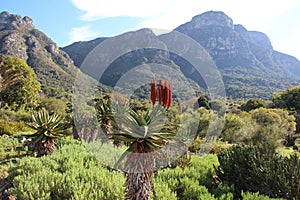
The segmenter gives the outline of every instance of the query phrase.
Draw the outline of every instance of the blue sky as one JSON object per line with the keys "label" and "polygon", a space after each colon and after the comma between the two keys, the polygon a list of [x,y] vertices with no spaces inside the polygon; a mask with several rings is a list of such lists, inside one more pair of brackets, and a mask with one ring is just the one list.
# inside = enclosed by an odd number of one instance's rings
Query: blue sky
{"label": "blue sky", "polygon": [[246,29],[260,31],[266,33],[271,40],[274,49],[294,56],[300,59],[300,1],[292,0],[247,0],[243,1],[235,0],[153,0],[128,0],[124,1],[120,0],[25,0],[0,0],[0,10],[23,16],[28,16],[32,18],[36,28],[44,32],[55,42],[60,46],[64,46],[76,41],[83,41],[105,36],[112,36],[120,34],[130,30],[135,30],[141,28],[158,28],[170,30],[186,22],[190,21],[193,16],[197,15],[209,10],[222,11],[233,19],[234,24],[242,24]]}

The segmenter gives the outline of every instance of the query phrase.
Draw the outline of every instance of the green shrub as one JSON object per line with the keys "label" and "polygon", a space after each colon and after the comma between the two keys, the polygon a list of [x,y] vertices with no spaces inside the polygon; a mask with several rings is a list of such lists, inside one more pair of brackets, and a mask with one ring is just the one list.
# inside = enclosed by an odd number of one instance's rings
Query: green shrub
{"label": "green shrub", "polygon": [[50,156],[38,158],[28,157],[19,160],[17,164],[11,167],[10,172],[13,179],[14,188],[11,190],[11,194],[15,196],[19,199],[124,199],[124,190],[123,183],[125,182],[125,178],[123,174],[115,172],[112,172],[101,166],[99,162],[86,151],[82,145],[74,143],[63,145]]}
{"label": "green shrub", "polygon": [[177,195],[178,199],[195,199],[196,196],[200,198],[207,199],[212,198],[212,194],[208,192],[213,186],[213,172],[212,163],[217,164],[217,156],[209,154],[203,157],[195,156],[191,156],[191,161],[190,166],[182,169],[178,167],[174,169],[165,169],[157,172],[157,174],[154,179],[153,182],[154,185],[164,185],[163,189],[164,188],[168,188],[160,192],[160,188],[156,187],[153,194],[161,194],[165,190],[172,194],[172,198],[174,198],[173,193]]}
{"label": "green shrub", "polygon": [[62,99],[60,99],[48,97],[49,98],[45,98],[41,101],[40,106],[42,108],[44,108],[50,112],[48,113],[56,113],[63,116],[66,115],[66,111],[67,107],[66,100]]}
{"label": "green shrub", "polygon": [[224,142],[220,139],[214,142],[210,143],[205,143],[204,140],[199,137],[197,137],[189,146],[189,151],[196,153],[203,153],[201,152],[205,151],[205,147],[207,147],[208,148],[210,153],[216,154],[220,152],[221,149],[228,148],[232,145],[227,143],[229,142],[226,141]]}
{"label": "green shrub", "polygon": [[234,146],[227,150],[223,150],[218,156],[220,166],[215,168],[218,176],[222,181],[230,185],[233,184],[235,189],[235,197],[241,197],[242,191],[257,192],[275,198],[296,199],[300,199],[300,182],[299,178],[300,170],[300,162],[297,155],[290,155],[290,157],[284,157],[278,154],[274,149],[266,145],[261,146]]}
{"label": "green shrub", "polygon": [[105,143],[100,142],[102,141],[97,140],[96,141],[91,143],[85,142],[83,142],[84,145],[87,150],[98,160],[104,165],[110,167],[114,167],[114,166],[117,162],[121,156],[127,149],[128,148],[124,145],[117,148],[111,142]]}
{"label": "green shrub", "polygon": [[[3,178],[5,178],[9,175],[7,171],[9,164],[15,157],[24,155],[25,152],[26,154],[25,148],[22,148],[19,144],[17,139],[7,135],[2,135],[4,136],[0,136],[0,180]],[[1,184],[1,180],[0,183]],[[1,194],[0,196],[1,198]]]}
{"label": "green shrub", "polygon": [[211,200],[215,199],[212,194],[210,194],[208,190],[205,186],[199,185],[199,182],[195,180],[191,180],[191,179],[187,177],[183,177],[185,178],[180,179],[180,189],[183,190],[182,197],[181,195],[180,199],[185,200],[197,199],[202,200]]}
{"label": "green shrub", "polygon": [[0,120],[0,136],[3,135],[12,135],[19,132],[29,132],[33,130],[29,127],[23,122],[18,122],[8,121]]}
{"label": "green shrub", "polygon": [[241,105],[241,110],[248,112],[255,109],[263,107],[264,109],[266,106],[266,102],[262,101],[264,100],[258,99],[249,99],[246,103]]}
{"label": "green shrub", "polygon": [[[59,139],[57,145],[58,149],[52,155],[39,158],[31,157],[25,157],[15,160],[15,156],[19,155],[18,150],[20,144],[17,139],[7,136],[0,136],[0,146],[5,148],[0,149],[1,160],[5,161],[7,157],[14,157],[14,162],[10,162],[10,167],[8,171],[10,174],[9,179],[13,181],[14,188],[10,189],[9,193],[19,199],[102,199],[106,200],[113,199],[124,199],[125,189],[124,185],[125,177],[122,173],[109,170],[101,165],[95,157],[90,154],[80,142],[64,139]],[[202,157],[196,156],[191,156],[191,162],[189,166],[185,168],[165,169],[157,172],[152,182],[153,191],[151,199],[156,200],[169,200],[184,199],[189,200],[200,199],[207,200],[211,199],[226,200],[233,199],[234,186],[230,186],[225,183],[215,183],[213,179],[213,165],[218,166],[218,156],[209,154]],[[256,193],[242,192],[240,196],[247,200],[253,199],[266,200],[271,198]],[[108,153],[110,147],[104,145],[104,154]],[[4,166],[2,161],[0,171],[7,171]],[[278,173],[277,177],[281,183],[282,174]],[[288,188],[282,187],[285,192]],[[284,166],[280,162],[279,167]],[[292,166],[291,163],[286,166]],[[287,184],[291,183],[287,180]]]}
{"label": "green shrub", "polygon": [[199,138],[201,137],[196,137],[196,139],[192,141],[190,145],[189,146],[189,151],[194,152],[194,153],[200,151],[203,146],[203,139]]}
{"label": "green shrub", "polygon": [[[242,191],[242,196],[243,200],[266,200],[275,199],[264,195],[260,195],[257,191],[257,193],[243,192]],[[282,198],[278,199],[280,198],[276,198],[279,200],[283,200]]]}
{"label": "green shrub", "polygon": [[217,186],[211,189],[211,193],[213,193],[215,197],[221,200],[224,200],[233,199],[234,188],[233,185],[230,186],[225,183],[219,183],[217,179],[216,181],[215,179],[216,185]]}
{"label": "green shrub", "polygon": [[152,199],[155,200],[177,200],[177,196],[175,192],[170,189],[167,182],[163,181],[160,179],[156,179],[153,183],[153,190]]}
{"label": "green shrub", "polygon": [[10,109],[0,109],[0,119],[7,121],[19,121],[30,122],[31,120],[31,113],[27,111],[23,110],[14,111]]}

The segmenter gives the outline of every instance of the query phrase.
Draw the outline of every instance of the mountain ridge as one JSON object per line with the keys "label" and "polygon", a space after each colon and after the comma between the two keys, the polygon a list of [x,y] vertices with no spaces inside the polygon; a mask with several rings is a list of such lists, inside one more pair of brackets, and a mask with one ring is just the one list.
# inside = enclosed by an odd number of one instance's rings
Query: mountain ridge
{"label": "mountain ridge", "polygon": [[[199,43],[209,54],[213,59],[221,72],[228,96],[235,98],[250,98],[254,97],[263,98],[270,98],[274,92],[277,92],[296,85],[300,83],[300,61],[294,57],[274,50],[271,42],[268,36],[264,33],[257,31],[249,31],[242,25],[233,23],[233,20],[221,11],[208,11],[193,17],[190,21],[183,24],[174,29],[174,30],[182,33],[190,37]],[[91,48],[88,42],[93,42],[93,46],[96,46],[108,38],[99,38],[86,42],[74,43],[63,48],[70,56],[73,59],[75,64],[79,67],[83,60],[78,59],[78,55],[83,58],[87,55],[88,51],[81,50]],[[76,53],[75,49],[81,49]],[[256,89],[258,94],[254,94]],[[179,65],[182,63],[176,63]]]}
{"label": "mountain ridge", "polygon": [[[228,96],[234,98],[270,98],[274,92],[277,92],[296,85],[300,84],[300,61],[296,58],[290,55],[274,50],[271,42],[267,35],[258,31],[249,31],[242,25],[233,23],[233,20],[222,11],[210,11],[194,16],[190,21],[178,26],[172,31],[177,31],[186,35],[198,42],[208,53],[213,59],[216,65],[221,72]],[[78,70],[85,58],[97,45],[109,38],[98,38],[88,41],[79,41],[65,47],[60,48],[45,34],[34,27],[33,21],[30,17],[11,14],[3,11],[0,15],[0,53],[17,57],[24,59],[36,72],[41,83],[47,86],[55,87],[59,86],[70,91],[74,83],[74,79]],[[167,63],[174,62],[174,56],[166,55],[164,51],[150,52],[142,51],[144,57],[138,62],[142,62],[150,56],[149,62],[154,59],[156,61],[160,58],[163,63]],[[183,62],[177,60],[175,64],[184,71],[186,66],[188,72],[192,70]],[[197,82],[199,76],[194,74],[189,74],[192,79]],[[133,54],[129,54],[129,57],[135,54],[141,56],[141,52],[136,52]],[[127,64],[134,60],[126,59]],[[122,67],[120,60],[118,66]]]}

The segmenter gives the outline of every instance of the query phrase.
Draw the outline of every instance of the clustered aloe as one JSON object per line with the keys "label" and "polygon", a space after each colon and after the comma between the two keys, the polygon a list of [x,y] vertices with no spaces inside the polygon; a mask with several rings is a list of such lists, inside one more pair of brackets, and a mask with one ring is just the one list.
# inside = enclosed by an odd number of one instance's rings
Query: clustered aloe
{"label": "clustered aloe", "polygon": [[170,82],[169,80],[163,81],[165,80],[161,79],[159,81],[158,89],[156,89],[156,81],[153,77],[151,85],[151,99],[152,105],[155,105],[157,98],[160,105],[161,103],[167,110],[171,105],[172,107],[172,91],[171,87]]}
{"label": "clustered aloe", "polygon": [[33,114],[32,116],[33,122],[33,124],[27,124],[32,128],[37,131],[28,137],[33,137],[33,141],[34,147],[37,152],[37,156],[40,157],[46,155],[52,154],[55,148],[57,138],[65,136],[65,129],[67,128],[62,122],[62,117],[56,114],[49,115],[48,111],[44,109],[43,109],[38,112]]}
{"label": "clustered aloe", "polygon": [[[164,147],[173,139],[176,134],[174,130],[176,130],[169,127],[167,128],[163,127],[167,124],[166,110],[172,105],[172,93],[171,86],[169,81],[159,80],[158,88],[156,91],[156,82],[153,77],[151,85],[151,95],[152,107],[146,111],[142,111],[136,110],[132,107],[125,105],[121,112],[115,113],[115,119],[118,123],[118,128],[110,135],[116,140],[123,141],[130,146],[120,158],[115,167],[119,167],[119,166],[125,158],[124,170],[127,174],[126,184],[127,186],[125,199],[136,200],[149,200],[151,193],[151,181],[153,172],[156,170],[157,166],[156,166],[159,159],[159,150]],[[115,105],[121,105],[118,101]]]}

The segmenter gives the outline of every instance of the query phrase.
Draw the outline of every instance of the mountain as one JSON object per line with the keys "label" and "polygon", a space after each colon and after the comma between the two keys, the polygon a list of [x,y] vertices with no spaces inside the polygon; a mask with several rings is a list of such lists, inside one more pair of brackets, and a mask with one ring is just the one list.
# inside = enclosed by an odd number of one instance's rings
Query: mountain
{"label": "mountain", "polygon": [[237,25],[233,24],[233,20],[227,16],[224,12],[209,11],[193,17],[191,21],[179,26],[175,30],[185,34],[194,39],[206,49],[212,57],[222,74],[224,83],[225,83],[228,96],[239,97],[264,97],[271,96],[273,92],[282,90],[286,88],[300,83],[300,62],[296,58],[279,52],[274,50],[270,40],[266,34],[256,31],[249,31],[241,25]]}
{"label": "mountain", "polygon": [[91,51],[98,45],[106,39],[108,39],[103,37],[104,38],[97,38],[93,40],[89,41],[82,42],[80,41],[72,44],[61,49],[64,51],[68,53],[74,62],[75,65],[79,67],[81,67],[80,66],[90,51]]}
{"label": "mountain", "polygon": [[[294,57],[280,52],[273,49],[271,41],[266,34],[256,31],[249,31],[241,25],[234,24],[232,19],[222,12],[210,11],[193,17],[191,21],[179,26],[174,30],[184,34],[192,38],[202,46],[204,51],[211,57],[221,73],[225,85],[227,96],[235,98],[248,98],[252,97],[265,98],[270,98],[274,92],[282,90],[300,84],[300,62]],[[0,13],[0,54],[10,55],[24,59],[36,72],[39,80],[44,86],[59,87],[65,90],[70,90],[74,83],[74,79],[78,70],[86,57],[92,50],[108,38],[98,38],[90,41],[82,42],[77,42],[63,48],[59,48],[49,37],[34,27],[32,19],[28,17],[23,17],[5,12]],[[192,66],[179,56],[160,50],[143,49],[130,52],[118,58],[113,62],[100,81],[112,87],[121,76],[131,69],[130,65],[138,66],[139,65],[152,63],[171,64],[175,68],[180,69],[188,78],[192,79],[200,85],[204,87],[205,84],[200,74],[196,73]],[[147,37],[151,38],[153,37],[162,38],[148,32]],[[169,33],[162,36],[166,38],[173,33]],[[124,33],[129,35],[134,33]]]}
{"label": "mountain", "polygon": [[[233,20],[223,12],[210,11],[193,17],[191,21],[177,27],[175,30],[187,35],[192,38],[204,47],[211,57],[221,72],[226,89],[227,96],[235,98],[248,98],[253,97],[266,98],[270,98],[274,92],[283,90],[289,87],[296,85],[300,83],[300,61],[291,56],[274,50],[270,40],[266,34],[256,31],[249,31],[241,25],[237,25],[233,24]],[[76,66],[80,66],[84,59],[92,49],[108,38],[98,38],[94,40],[86,42],[77,42],[63,48],[70,56],[73,59]],[[187,63],[180,61],[172,56],[156,55],[165,60],[171,60],[190,78],[199,83],[199,74],[188,74],[184,72],[188,68]],[[127,61],[124,63],[135,62],[132,55],[127,57]],[[119,64],[116,72],[123,67]],[[144,52],[143,57],[148,58],[147,53]],[[119,60],[114,63],[120,63]]]}
{"label": "mountain", "polygon": [[[223,68],[235,66],[239,66],[246,67],[251,66],[266,67],[270,69],[274,72],[284,73],[284,76],[296,74],[299,75],[300,71],[300,62],[295,62],[283,54],[281,54],[273,49],[271,42],[267,35],[261,32],[255,31],[249,31],[241,25],[237,25],[233,24],[233,20],[224,13],[222,12],[210,11],[193,17],[191,21],[177,27],[176,30],[189,36],[194,39],[207,49],[219,68]],[[280,60],[284,60],[283,62],[288,65],[284,66]]]}
{"label": "mountain", "polygon": [[[300,61],[294,57],[274,50],[270,40],[266,34],[256,31],[249,31],[241,25],[234,24],[232,19],[223,12],[217,11],[209,11],[193,17],[191,21],[177,27],[175,30],[192,38],[196,41],[209,53],[222,75],[226,90],[227,96],[235,98],[248,98],[255,97],[268,99],[277,91],[281,91],[287,88],[300,84]],[[85,42],[77,42],[63,48],[74,61],[75,65],[79,67],[85,58],[92,49],[108,38],[98,38],[94,40]],[[163,57],[163,59],[173,61],[183,71],[188,67],[187,63],[171,56],[159,55],[155,57]],[[199,75],[189,73],[189,77],[199,83]],[[130,60],[128,55],[127,65]],[[142,57],[148,57],[145,53]]]}
{"label": "mountain", "polygon": [[0,54],[9,55],[20,58],[26,61],[29,66],[33,68],[37,75],[39,81],[45,86],[49,86],[62,89],[66,91],[72,88],[74,78],[79,70],[75,66],[67,53],[60,49],[58,47],[47,35],[35,28],[32,19],[28,17],[24,17],[6,12],[2,12],[0,15]]}

